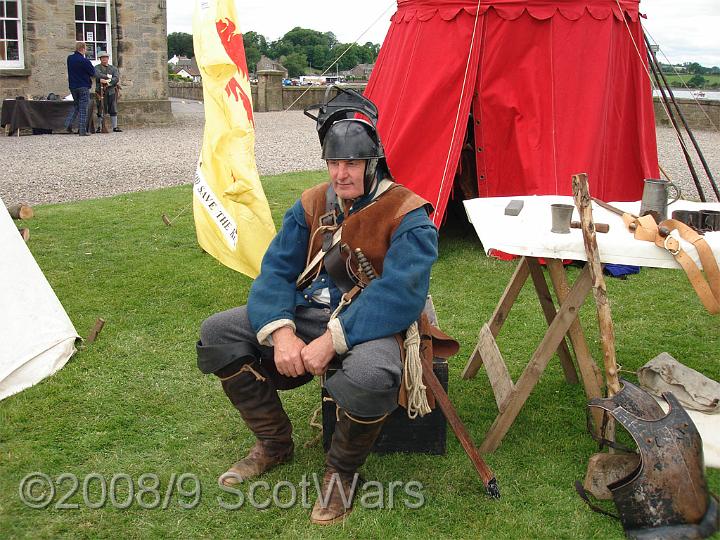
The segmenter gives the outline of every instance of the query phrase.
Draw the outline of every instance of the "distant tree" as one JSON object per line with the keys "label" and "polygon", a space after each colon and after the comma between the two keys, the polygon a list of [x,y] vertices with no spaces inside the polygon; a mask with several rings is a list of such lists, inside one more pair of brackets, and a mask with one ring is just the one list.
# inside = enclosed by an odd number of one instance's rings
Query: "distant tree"
{"label": "distant tree", "polygon": [[190,58],[194,56],[193,41],[192,35],[184,32],[173,32],[167,36],[168,58],[170,58],[176,55]]}
{"label": "distant tree", "polygon": [[267,39],[264,36],[253,31],[248,31],[243,34],[243,40],[246,56],[246,61],[251,72],[255,72],[255,65],[259,62],[261,55],[267,55],[268,51]]}
{"label": "distant tree", "polygon": [[329,55],[330,53],[330,49],[323,45],[315,45],[311,50],[311,55],[307,57],[309,65],[316,68],[320,68],[330,61]]}
{"label": "distant tree", "polygon": [[281,57],[280,61],[288,71],[288,77],[297,77],[304,74],[308,67],[307,57],[304,53],[298,52],[294,52],[286,56]]}
{"label": "distant tree", "polygon": [[716,75],[720,74],[720,67],[716,66],[714,66],[710,68],[708,74],[711,74]]}
{"label": "distant tree", "polygon": [[[290,71],[302,70],[289,76],[296,76],[303,73],[309,68],[324,70],[328,69],[336,59],[343,55],[339,62],[338,69],[348,70],[354,67],[359,63],[374,63],[377,57],[380,45],[367,42],[363,45],[339,43],[334,33],[330,32],[321,32],[314,30],[295,27],[277,40],[267,45],[267,56],[277,59]],[[246,53],[250,55],[249,49],[251,44],[245,41]]]}
{"label": "distant tree", "polygon": [[697,74],[690,78],[687,82],[687,86],[693,88],[703,88],[707,81],[702,75]]}
{"label": "distant tree", "polygon": [[284,35],[280,40],[291,44],[297,48],[298,47],[304,48],[310,46],[321,45],[330,46],[330,41],[335,36],[331,33],[322,33],[314,30],[295,27]]}
{"label": "distant tree", "polygon": [[685,63],[688,73],[692,74],[703,75],[707,73],[708,69],[696,62]]}
{"label": "distant tree", "polygon": [[326,39],[326,42],[329,48],[332,48],[338,42],[336,37],[334,33],[330,32],[325,32],[324,35]]}
{"label": "distant tree", "polygon": [[286,56],[296,51],[292,43],[284,42],[282,39],[271,43],[268,47],[268,56],[272,58],[277,59],[281,57]]}

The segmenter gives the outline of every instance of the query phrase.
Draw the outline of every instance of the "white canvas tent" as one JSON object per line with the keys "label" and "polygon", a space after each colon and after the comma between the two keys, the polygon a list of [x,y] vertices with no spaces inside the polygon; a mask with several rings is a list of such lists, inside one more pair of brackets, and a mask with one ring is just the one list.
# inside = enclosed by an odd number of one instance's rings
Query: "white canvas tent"
{"label": "white canvas tent", "polygon": [[19,392],[39,382],[62,368],[75,351],[74,343],[79,336],[53,290],[22,239],[4,204],[0,198],[0,400]]}

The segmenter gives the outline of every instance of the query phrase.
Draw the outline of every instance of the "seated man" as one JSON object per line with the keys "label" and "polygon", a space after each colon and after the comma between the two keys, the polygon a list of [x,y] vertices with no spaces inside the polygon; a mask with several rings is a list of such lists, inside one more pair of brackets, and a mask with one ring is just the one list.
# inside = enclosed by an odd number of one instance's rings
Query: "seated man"
{"label": "seated man", "polygon": [[[431,268],[437,257],[437,230],[427,215],[431,205],[391,179],[374,124],[354,117],[327,120],[328,125],[319,130],[330,181],[305,191],[285,216],[282,227],[264,255],[260,274],[251,287],[247,305],[215,314],[203,322],[197,347],[199,368],[220,378],[224,391],[258,441],[247,455],[219,478],[224,485],[234,485],[291,459],[293,453],[292,426],[276,391],[292,389],[326,373],[329,362],[337,356],[342,365],[324,384],[338,408],[338,419],[326,459],[323,486],[325,505],[318,499],[311,513],[312,523],[327,524],[342,521],[352,509],[338,492],[342,488],[348,495],[357,469],[365,462],[387,416],[395,409],[402,378],[402,356],[397,336],[420,317],[428,291]],[[347,273],[347,253],[355,254],[357,247],[372,266],[374,276],[360,283]]]}

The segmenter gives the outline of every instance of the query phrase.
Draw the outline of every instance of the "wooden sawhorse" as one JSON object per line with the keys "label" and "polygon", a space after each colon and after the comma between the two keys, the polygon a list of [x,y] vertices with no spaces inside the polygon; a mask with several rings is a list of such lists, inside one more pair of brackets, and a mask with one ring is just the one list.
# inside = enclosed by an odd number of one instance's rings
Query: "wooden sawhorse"
{"label": "wooden sawhorse", "polygon": [[[484,363],[495,398],[499,412],[480,447],[480,452],[487,453],[496,450],[525,403],[553,355],[557,351],[568,383],[576,384],[579,380],[564,336],[571,341],[587,398],[601,397],[602,375],[591,355],[582,329],[577,318],[580,308],[593,287],[587,264],[570,289],[561,259],[545,259],[553,287],[560,304],[557,310],[543,272],[537,258],[526,256],[521,259],[490,320],[481,328],[476,346],[462,374],[463,379],[473,378]],[[517,382],[513,383],[504,360],[495,340],[528,277],[531,277],[548,325],[548,329]],[[595,426],[601,426],[602,413],[593,412]]]}

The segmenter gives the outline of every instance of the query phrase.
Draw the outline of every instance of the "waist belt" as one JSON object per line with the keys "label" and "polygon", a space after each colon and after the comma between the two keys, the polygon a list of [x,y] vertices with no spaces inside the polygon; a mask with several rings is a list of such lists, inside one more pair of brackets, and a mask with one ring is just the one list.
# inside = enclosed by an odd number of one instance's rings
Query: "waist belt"
{"label": "waist belt", "polygon": [[[683,269],[700,300],[707,311],[712,314],[720,314],[720,270],[712,250],[703,236],[687,225],[675,219],[668,219],[663,221],[658,225],[651,216],[645,216],[638,218],[625,213],[623,220],[630,231],[634,231],[635,239],[653,242],[670,253]],[[679,239],[670,233],[677,231],[680,237],[694,246],[697,251],[704,270],[704,276],[697,265],[683,248]]]}

